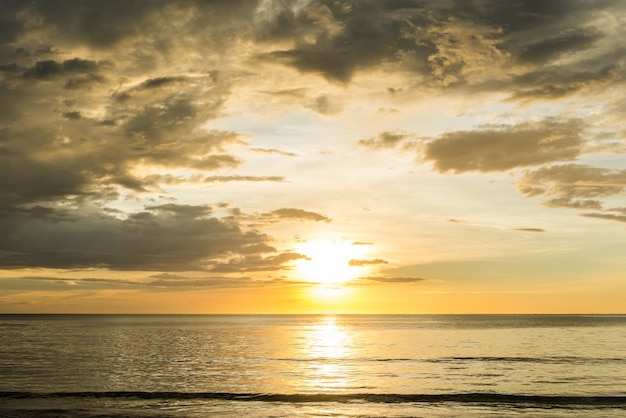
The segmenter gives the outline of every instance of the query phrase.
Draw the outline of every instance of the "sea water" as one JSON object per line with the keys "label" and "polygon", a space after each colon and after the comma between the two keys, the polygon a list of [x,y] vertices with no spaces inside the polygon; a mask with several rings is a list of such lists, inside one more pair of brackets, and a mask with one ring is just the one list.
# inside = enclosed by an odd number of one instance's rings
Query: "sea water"
{"label": "sea water", "polygon": [[165,315],[0,315],[0,416],[32,417],[173,416],[198,417],[212,416],[281,417],[407,417],[526,416],[549,417],[626,416],[626,316],[618,315]]}

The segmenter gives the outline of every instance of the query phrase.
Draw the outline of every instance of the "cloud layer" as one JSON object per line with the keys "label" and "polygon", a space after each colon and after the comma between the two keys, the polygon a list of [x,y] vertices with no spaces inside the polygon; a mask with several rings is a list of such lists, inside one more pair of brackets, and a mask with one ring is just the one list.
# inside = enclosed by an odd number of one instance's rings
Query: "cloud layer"
{"label": "cloud layer", "polygon": [[[538,103],[556,103],[554,113],[532,118],[518,117],[435,134],[384,128],[360,139],[360,146],[378,153],[395,148],[411,154],[438,174],[513,172],[519,192],[550,207],[586,210],[584,217],[625,222],[625,205],[612,203],[624,195],[626,171],[578,161],[598,150],[623,150],[622,100],[625,58],[624,2],[569,0],[503,2],[338,0],[282,1],[238,0],[219,2],[191,1],[6,1],[0,3],[0,267],[10,269],[34,267],[67,269],[96,267],[117,270],[159,271],[202,270],[223,274],[283,270],[303,255],[281,248],[263,228],[281,223],[330,223],[334,216],[295,204],[266,202],[260,194],[263,210],[236,210],[238,202],[228,202],[229,214],[209,194],[201,205],[179,190],[186,185],[218,187],[288,183],[288,163],[251,165],[250,173],[241,171],[247,157],[302,161],[300,152],[284,151],[273,145],[251,146],[252,138],[220,120],[245,114],[242,103],[260,97],[311,111],[317,117],[331,120],[365,97],[392,97],[396,104],[438,96],[495,94],[505,103],[522,107]],[[566,108],[566,100],[602,101],[602,109],[587,119]],[[386,264],[385,259],[350,260],[356,266]],[[420,281],[412,278],[369,279],[375,281]],[[378,81],[376,85],[363,84],[361,77]],[[238,196],[250,202],[249,188]],[[261,125],[266,115],[259,113],[254,121]],[[527,232],[540,232],[539,228],[520,228]]]}

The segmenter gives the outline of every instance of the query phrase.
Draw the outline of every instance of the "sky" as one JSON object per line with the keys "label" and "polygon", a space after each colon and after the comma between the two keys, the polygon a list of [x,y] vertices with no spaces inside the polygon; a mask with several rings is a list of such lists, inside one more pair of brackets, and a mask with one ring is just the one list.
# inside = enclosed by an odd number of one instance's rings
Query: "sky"
{"label": "sky", "polygon": [[623,313],[626,296],[626,202],[626,3],[618,0],[292,0],[166,1],[98,0],[0,1],[0,313]]}

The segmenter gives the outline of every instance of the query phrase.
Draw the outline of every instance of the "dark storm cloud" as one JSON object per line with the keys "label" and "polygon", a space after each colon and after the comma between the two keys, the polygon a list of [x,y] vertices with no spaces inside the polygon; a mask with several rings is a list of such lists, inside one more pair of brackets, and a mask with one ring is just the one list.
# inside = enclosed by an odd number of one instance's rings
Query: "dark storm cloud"
{"label": "dark storm cloud", "polygon": [[[275,0],[266,2],[247,0],[222,2],[182,1],[87,1],[45,1],[4,1],[0,39],[6,43],[18,41],[27,31],[48,37],[48,44],[36,47],[52,50],[49,43],[55,41],[67,45],[83,45],[105,51],[124,46],[143,47],[137,50],[136,58],[141,65],[153,66],[160,56],[169,56],[177,51],[180,39],[198,50],[227,51],[231,44],[240,40],[258,43],[263,51],[257,56],[263,60],[281,63],[306,73],[314,73],[334,82],[349,83],[356,73],[378,68],[413,72],[417,77],[416,82],[436,86],[476,87],[512,90],[518,95],[545,92],[552,83],[539,77],[549,67],[591,77],[609,64],[624,62],[624,51],[613,51],[610,61],[604,54],[616,41],[611,27],[602,24],[602,18],[623,13],[625,5],[617,1],[552,1],[548,6],[536,1],[484,2],[448,1],[444,2],[356,0],[315,0],[296,2]],[[58,73],[65,63],[48,60],[29,70],[35,77]],[[321,95],[313,105],[321,112],[335,112]],[[153,78],[153,87],[172,82],[176,76]],[[564,57],[572,58],[566,65],[558,61]],[[179,38],[170,35],[174,29]]]}
{"label": "dark storm cloud", "polygon": [[611,62],[611,58],[607,56],[605,60],[600,60],[597,66],[591,67],[581,66],[577,68],[562,68],[558,66],[545,67],[539,70],[516,77],[512,85],[514,91],[510,97],[511,100],[548,99],[557,99],[593,88],[601,88],[613,84],[622,83],[624,79],[622,64]]}
{"label": "dark storm cloud", "polygon": [[69,120],[77,120],[81,118],[81,113],[77,111],[72,111],[68,112],[63,112],[63,117]]}
{"label": "dark storm cloud", "polygon": [[202,53],[227,53],[230,45],[244,35],[254,18],[258,4],[257,0],[233,0],[226,2],[211,1],[161,0],[138,1],[134,0],[89,1],[71,0],[66,1],[50,0],[41,2],[32,0],[20,1],[7,0],[0,3],[0,15],[6,17],[0,26],[4,29],[0,34],[0,51],[2,39],[8,44],[10,49],[16,41],[24,40],[22,49],[28,52],[46,47],[56,51],[63,51],[74,48],[86,48],[99,53],[115,52],[116,58],[130,51],[135,69],[155,69],[163,58],[173,59],[187,48],[193,48]]}
{"label": "dark storm cloud", "polygon": [[[54,143],[57,133],[42,131],[38,133],[50,139],[50,145],[37,150],[36,155],[23,148],[23,143],[18,142],[22,135],[16,134],[5,142],[4,152],[0,153],[0,196],[16,203],[23,203],[62,198],[69,196],[98,197],[105,191],[108,185],[119,185],[135,191],[144,191],[152,185],[149,178],[145,181],[130,173],[133,163],[144,161],[168,167],[190,167],[200,170],[213,170],[224,167],[234,167],[240,163],[236,158],[227,154],[211,154],[217,145],[234,141],[237,136],[231,133],[215,132],[202,133],[185,141],[171,143],[168,138],[160,137],[152,142],[140,135],[124,135],[108,140],[108,144],[103,144],[101,139],[86,140],[81,139],[75,143]],[[77,123],[81,120],[73,119],[68,122]],[[38,134],[27,132],[27,136]],[[83,126],[77,125],[76,131]]]}
{"label": "dark storm cloud", "polygon": [[[5,210],[0,220],[0,265],[6,268],[35,267],[66,268],[89,267],[104,267],[116,270],[199,270],[206,269],[210,259],[249,252],[266,253],[274,250],[265,243],[270,239],[266,235],[250,230],[244,230],[231,220],[226,221],[210,216],[212,210],[207,206],[167,204],[149,207],[144,211],[132,213],[125,219],[120,219],[95,210],[56,210],[52,208],[36,207],[29,209],[19,209]],[[280,256],[270,257],[265,264],[276,266],[285,260]]]}
{"label": "dark storm cloud", "polygon": [[[90,99],[102,103],[106,113],[102,119],[111,123],[102,123],[87,115],[90,110],[86,97],[71,92],[58,98],[59,90],[49,90],[33,85],[24,85],[17,88],[3,87],[8,95],[0,99],[0,110],[11,99],[9,116],[0,130],[0,170],[4,175],[0,177],[0,207],[5,200],[14,203],[28,203],[68,197],[100,197],[113,186],[122,186],[133,191],[142,192],[155,187],[154,178],[138,176],[132,172],[135,165],[139,163],[171,168],[179,167],[201,171],[208,171],[239,166],[241,160],[226,152],[225,146],[242,143],[239,135],[233,132],[207,129],[203,124],[216,117],[224,101],[226,91],[215,86],[209,75],[197,77],[191,82],[179,81],[175,92],[154,87],[155,92],[145,97],[131,97],[121,105],[107,92],[94,91]],[[71,60],[60,68],[90,67],[82,61]],[[57,111],[61,98],[71,109]],[[19,124],[20,117],[29,117],[29,123]],[[61,78],[48,82],[61,84],[66,82]],[[24,98],[31,97],[37,101],[29,103]],[[60,113],[58,120],[53,117]]]}
{"label": "dark storm cloud", "polygon": [[192,78],[184,76],[169,76],[149,78],[137,85],[123,90],[117,91],[114,96],[118,102],[126,104],[132,99],[141,103],[141,100],[149,100],[153,97],[164,97],[167,93],[171,97],[184,97],[179,94],[178,96],[175,94],[187,90],[189,97],[193,94],[187,89],[198,81],[193,78],[197,78],[205,82],[208,87],[214,81],[211,75],[204,74],[202,77],[196,77]]}
{"label": "dark storm cloud", "polygon": [[518,59],[521,63],[527,63],[538,64],[546,62],[561,55],[587,49],[603,36],[602,34],[582,29],[573,28],[552,38],[543,39],[535,43],[529,44],[523,47],[519,54]]}
{"label": "dark storm cloud", "polygon": [[[318,73],[330,80],[345,83],[349,82],[357,70],[374,66],[386,59],[394,59],[394,55],[402,51],[419,51],[428,49],[417,44],[405,32],[417,24],[423,26],[426,21],[425,10],[421,8],[397,7],[390,3],[368,1],[352,2],[338,2],[312,1],[296,10],[290,2],[276,2],[273,12],[257,30],[260,40],[275,40],[290,39],[295,41],[296,45],[293,49],[276,50],[260,57],[266,60],[278,61],[304,72]],[[423,53],[421,58],[425,58],[427,54]]]}
{"label": "dark storm cloud", "polygon": [[0,4],[0,9],[3,13],[0,13],[0,44],[7,44],[15,41],[24,30],[27,24],[25,16],[20,15],[21,5],[18,1],[8,2],[5,1]]}
{"label": "dark storm cloud", "polygon": [[76,58],[66,60],[61,63],[53,60],[41,61],[37,62],[34,66],[28,69],[23,73],[23,77],[29,78],[42,79],[44,80],[59,76],[71,74],[91,73],[99,69],[99,64],[93,61]]}
{"label": "dark storm cloud", "polygon": [[23,203],[43,201],[70,196],[79,196],[89,194],[89,187],[92,180],[91,175],[82,172],[81,164],[68,164],[67,159],[63,158],[59,160],[49,161],[40,161],[28,155],[21,155],[7,147],[0,156],[0,207],[8,203]]}
{"label": "dark storm cloud", "polygon": [[170,85],[179,81],[183,81],[185,79],[181,77],[156,77],[158,78],[149,79],[143,82],[140,86],[142,88],[149,89],[158,88],[163,86]]}
{"label": "dark storm cloud", "polygon": [[[615,1],[556,1],[547,6],[535,1],[483,2],[450,1],[446,2],[426,2],[418,1],[384,2],[373,0],[360,1],[311,1],[298,8],[289,2],[273,2],[256,28],[257,38],[263,42],[292,40],[294,47],[275,50],[260,57],[266,60],[277,61],[306,73],[316,73],[332,81],[348,84],[357,72],[382,66],[415,72],[425,84],[465,88],[495,89],[515,92],[511,97],[536,96],[556,97],[566,95],[565,82],[556,84],[556,91],[550,91],[559,71],[568,71],[570,81],[578,80],[577,89],[600,78],[607,78],[609,63],[624,62],[624,50],[614,49],[609,59],[597,45],[601,43],[617,45],[609,28],[602,25],[600,18],[625,12],[623,3]],[[564,64],[557,61],[565,56],[572,61]],[[544,76],[552,72],[555,76],[550,79]]]}
{"label": "dark storm cloud", "polygon": [[63,88],[69,90],[86,89],[91,88],[92,85],[103,83],[105,82],[105,78],[102,76],[94,73],[90,73],[83,76],[74,77],[70,77],[64,84]]}
{"label": "dark storm cloud", "polygon": [[44,27],[52,28],[61,33],[66,40],[76,42],[84,43],[92,47],[101,48],[111,47],[123,40],[141,34],[141,28],[150,16],[161,8],[165,2],[156,0],[146,2],[138,1],[115,0],[104,2],[97,1],[83,2],[79,0],[59,1],[52,0],[41,2],[22,2],[31,19],[38,19]]}
{"label": "dark storm cloud", "polygon": [[12,64],[6,64],[0,65],[0,73],[1,73],[7,76],[14,76],[24,70],[14,63],[10,63]]}

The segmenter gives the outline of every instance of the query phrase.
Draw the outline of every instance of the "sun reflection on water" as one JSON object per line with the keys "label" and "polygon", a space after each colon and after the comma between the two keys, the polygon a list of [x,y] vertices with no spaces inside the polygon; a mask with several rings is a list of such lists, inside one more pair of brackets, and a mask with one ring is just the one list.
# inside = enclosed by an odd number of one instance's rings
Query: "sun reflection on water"
{"label": "sun reflection on water", "polygon": [[351,353],[350,347],[351,343],[349,334],[341,325],[337,324],[336,317],[326,317],[320,323],[313,325],[304,332],[305,356],[311,361],[307,362],[306,371],[303,383],[308,391],[317,393],[341,391],[347,389],[349,382],[349,360]]}

